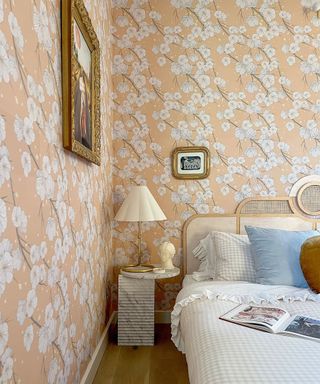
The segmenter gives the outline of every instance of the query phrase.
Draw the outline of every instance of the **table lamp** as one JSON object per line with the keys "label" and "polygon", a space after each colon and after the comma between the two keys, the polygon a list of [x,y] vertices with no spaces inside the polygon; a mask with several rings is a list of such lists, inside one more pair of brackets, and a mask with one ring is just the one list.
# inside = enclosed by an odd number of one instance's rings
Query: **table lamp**
{"label": "table lamp", "polygon": [[[116,221],[133,222],[138,222],[138,262],[137,267],[141,266],[141,260],[142,256],[141,247],[141,222],[146,221],[159,221],[167,219],[165,215],[151,193],[147,186],[133,186],[130,192],[124,201],[122,205],[116,215],[115,218]],[[142,271],[137,269],[136,271]]]}

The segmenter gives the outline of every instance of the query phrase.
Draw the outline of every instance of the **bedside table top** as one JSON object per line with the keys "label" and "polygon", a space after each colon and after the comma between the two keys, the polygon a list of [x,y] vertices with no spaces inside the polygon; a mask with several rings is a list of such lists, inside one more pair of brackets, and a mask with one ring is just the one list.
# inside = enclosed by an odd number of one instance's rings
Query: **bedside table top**
{"label": "bedside table top", "polygon": [[[174,277],[180,274],[180,269],[176,267],[172,269],[166,269],[164,273],[157,273],[150,271],[151,272],[135,273],[129,272],[121,270],[121,275],[127,277],[135,279],[146,279],[150,280],[163,279]],[[154,266],[157,267],[159,266]]]}

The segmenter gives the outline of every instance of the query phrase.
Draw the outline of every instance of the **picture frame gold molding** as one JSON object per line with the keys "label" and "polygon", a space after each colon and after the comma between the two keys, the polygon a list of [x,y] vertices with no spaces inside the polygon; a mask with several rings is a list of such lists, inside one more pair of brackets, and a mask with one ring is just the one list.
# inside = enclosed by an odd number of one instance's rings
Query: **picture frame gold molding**
{"label": "picture frame gold molding", "polygon": [[[62,107],[63,129],[63,147],[95,164],[100,165],[101,138],[100,115],[100,48],[98,39],[93,27],[88,13],[85,7],[83,0],[62,0],[61,5],[61,10],[62,16],[61,20],[62,30],[62,57],[61,61],[62,71]],[[73,23],[76,21],[90,51],[91,55],[91,65],[92,77],[90,85],[91,95],[91,109],[90,114],[91,120],[91,130],[92,148],[90,149],[75,139],[75,127],[74,122],[75,110],[74,106],[75,86],[75,69],[78,64],[73,54],[74,36],[74,32]]]}
{"label": "picture frame gold molding", "polygon": [[[187,146],[185,147],[179,147],[175,148],[172,152],[171,158],[172,162],[172,173],[175,178],[188,180],[203,179],[208,177],[210,173],[210,152],[207,147],[201,146]],[[200,174],[183,174],[179,173],[178,166],[178,154],[183,153],[189,153],[202,152],[204,155],[204,165],[203,163],[204,171]]]}

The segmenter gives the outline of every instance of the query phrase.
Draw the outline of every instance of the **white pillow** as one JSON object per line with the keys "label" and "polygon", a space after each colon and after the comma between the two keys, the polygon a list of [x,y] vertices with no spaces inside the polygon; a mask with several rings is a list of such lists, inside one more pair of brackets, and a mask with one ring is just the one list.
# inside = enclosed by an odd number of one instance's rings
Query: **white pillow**
{"label": "white pillow", "polygon": [[255,282],[255,275],[254,260],[250,248],[250,243],[248,236],[222,232],[212,232],[215,247],[217,260],[216,271],[216,280],[237,281]]}
{"label": "white pillow", "polygon": [[211,232],[204,238],[200,241],[197,247],[193,249],[193,255],[200,261],[200,265],[198,271],[201,272],[207,273],[211,278],[215,278],[216,262],[216,252],[214,244],[213,236],[214,232]]}

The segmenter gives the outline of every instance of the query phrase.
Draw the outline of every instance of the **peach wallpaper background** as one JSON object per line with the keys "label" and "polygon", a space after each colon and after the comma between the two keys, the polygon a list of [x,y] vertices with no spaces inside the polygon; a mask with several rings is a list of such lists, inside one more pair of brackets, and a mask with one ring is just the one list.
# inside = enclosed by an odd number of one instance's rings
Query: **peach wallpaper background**
{"label": "peach wallpaper background", "polygon": [[111,62],[110,34],[111,4],[107,1],[89,0],[85,2],[101,44],[101,92],[102,166],[98,167],[64,150],[62,146],[61,98],[60,25],[60,0],[0,0],[0,247],[0,383],[75,383],[79,382],[104,328],[106,319],[106,307],[110,299],[105,292],[112,278],[111,261],[112,180],[111,175],[111,158],[112,154],[110,98],[111,94],[111,70],[104,63]]}
{"label": "peach wallpaper background", "polygon": [[[146,260],[159,261],[156,248],[164,239],[173,241],[178,251],[174,263],[181,266],[181,229],[185,220],[194,213],[208,213],[233,212],[240,201],[251,196],[267,196],[286,195],[294,182],[305,175],[320,173],[320,133],[319,126],[320,96],[320,20],[314,12],[305,13],[300,0],[139,0],[113,0],[113,68],[114,202],[117,209],[132,184],[147,184],[168,218],[166,222],[145,224],[143,236]],[[174,179],[171,173],[171,151],[177,146],[189,146],[205,144],[211,151],[211,174],[206,180],[186,181]],[[114,230],[114,243],[115,263],[119,265],[135,260],[133,225],[116,224]],[[179,285],[177,281],[159,283],[157,308],[166,310],[172,306]]]}
{"label": "peach wallpaper background", "polygon": [[[144,259],[158,262],[157,248],[163,240],[173,241],[177,249],[175,264],[181,265],[181,232],[184,221],[194,213],[233,212],[238,203],[246,197],[285,195],[296,180],[308,174],[320,174],[320,133],[319,126],[320,96],[320,22],[315,13],[304,11],[300,0],[115,0],[112,5],[108,0],[84,0],[101,44],[101,90],[102,164],[99,168],[62,149],[60,42],[60,0],[0,0],[0,382],[53,383],[79,382],[108,318],[111,297],[116,300],[116,281],[118,266],[135,260],[136,225],[112,222],[112,218],[133,184],[147,184],[169,220],[163,222],[143,224]],[[171,152],[176,146],[206,145],[211,151],[211,175],[205,180],[185,181],[174,179],[171,173]],[[171,309],[180,286],[180,278],[157,282],[157,309]]]}

